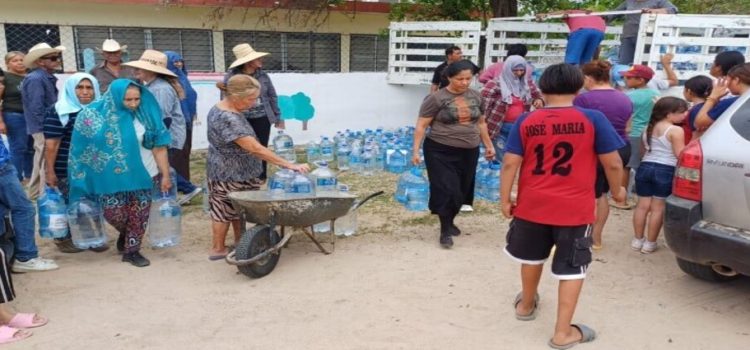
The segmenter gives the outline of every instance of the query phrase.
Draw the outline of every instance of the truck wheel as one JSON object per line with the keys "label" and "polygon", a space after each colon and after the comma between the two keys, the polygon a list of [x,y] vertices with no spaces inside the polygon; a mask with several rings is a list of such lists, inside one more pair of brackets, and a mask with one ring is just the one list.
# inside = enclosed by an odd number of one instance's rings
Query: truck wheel
{"label": "truck wheel", "polygon": [[719,274],[709,265],[703,265],[677,258],[677,263],[680,269],[687,274],[696,278],[707,281],[712,282],[725,282],[730,281],[736,279],[740,277],[740,275],[732,276],[726,276]]}
{"label": "truck wheel", "polygon": [[[268,225],[257,225],[244,233],[241,237],[236,249],[235,255],[237,260],[244,260],[249,259],[273,247],[271,235],[275,236],[273,241],[277,242],[281,239],[276,231],[272,233]],[[281,252],[279,249],[275,254],[271,254],[263,259],[252,264],[241,266],[237,266],[240,272],[252,278],[259,278],[265,276],[273,271],[280,257]]]}

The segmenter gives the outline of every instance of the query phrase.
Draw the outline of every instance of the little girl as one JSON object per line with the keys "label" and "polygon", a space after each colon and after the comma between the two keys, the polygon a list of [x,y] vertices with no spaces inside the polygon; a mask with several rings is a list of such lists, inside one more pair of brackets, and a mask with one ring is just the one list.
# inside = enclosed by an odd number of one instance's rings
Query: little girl
{"label": "little girl", "polygon": [[[643,136],[644,155],[635,176],[636,190],[638,201],[633,219],[634,231],[634,237],[631,243],[631,248],[645,254],[651,253],[657,249],[656,241],[662,226],[665,207],[665,199],[672,193],[672,183],[678,156],[685,146],[683,129],[677,125],[683,122],[687,115],[688,105],[685,100],[674,97],[664,97],[657,101],[653,108],[650,120]],[[649,216],[648,233],[644,239],[646,223]]]}
{"label": "little girl", "polygon": [[689,111],[687,120],[682,123],[682,126],[685,131],[685,144],[688,144],[692,138],[697,138],[700,136],[697,132],[694,124],[698,114],[707,98],[711,93],[713,86],[713,82],[711,78],[702,75],[691,78],[685,82],[684,90],[683,94],[686,100],[691,103],[691,107]]}

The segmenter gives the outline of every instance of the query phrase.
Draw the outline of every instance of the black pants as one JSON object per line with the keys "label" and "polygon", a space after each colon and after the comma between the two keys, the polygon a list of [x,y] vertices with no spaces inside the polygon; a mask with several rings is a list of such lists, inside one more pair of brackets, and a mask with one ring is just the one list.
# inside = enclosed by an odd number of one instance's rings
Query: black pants
{"label": "black pants", "polygon": [[431,140],[427,137],[424,142],[424,157],[430,184],[430,194],[429,207],[432,213],[441,216],[448,216],[453,217],[457,215],[462,204],[469,204],[473,203],[476,169],[479,152],[479,147],[468,149],[449,146]]}
{"label": "black pants", "polygon": [[[260,118],[247,119],[254,131],[260,143],[265,147],[267,147],[269,143],[270,134],[271,130],[271,123],[267,117]],[[262,163],[262,172],[258,178],[262,180],[267,179],[267,164],[264,160]]]}

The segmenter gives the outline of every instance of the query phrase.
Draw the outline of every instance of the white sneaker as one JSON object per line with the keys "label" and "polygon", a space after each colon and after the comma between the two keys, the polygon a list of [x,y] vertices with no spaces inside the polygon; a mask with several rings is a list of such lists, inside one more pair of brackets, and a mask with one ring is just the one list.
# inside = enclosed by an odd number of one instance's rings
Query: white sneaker
{"label": "white sneaker", "polygon": [[643,254],[648,254],[652,253],[658,249],[657,247],[657,243],[655,242],[645,241],[641,250],[639,251]]}
{"label": "white sneaker", "polygon": [[645,238],[640,239],[634,238],[633,238],[631,242],[631,248],[635,251],[641,251],[644,245]]}
{"label": "white sneaker", "polygon": [[474,210],[472,206],[463,204],[465,205],[461,205],[460,212],[473,212]]}
{"label": "white sneaker", "polygon": [[178,202],[179,205],[183,205],[189,202],[193,198],[202,192],[204,190],[200,187],[196,187],[193,191],[183,196]]}
{"label": "white sneaker", "polygon": [[45,259],[37,257],[24,262],[22,262],[16,259],[14,263],[12,268],[13,272],[21,273],[24,272],[35,272],[55,270],[59,268],[59,267],[53,260]]}

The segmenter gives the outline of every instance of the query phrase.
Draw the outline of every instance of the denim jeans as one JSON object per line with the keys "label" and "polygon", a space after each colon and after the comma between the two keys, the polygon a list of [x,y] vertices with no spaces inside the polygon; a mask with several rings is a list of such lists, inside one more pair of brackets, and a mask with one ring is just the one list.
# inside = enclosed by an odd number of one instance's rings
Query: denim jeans
{"label": "denim jeans", "polygon": [[619,54],[619,65],[632,65],[634,60],[636,45],[637,37],[629,37],[627,38],[621,38],[621,44]]}
{"label": "denim jeans", "polygon": [[15,167],[7,161],[6,163],[0,166],[0,206],[11,213],[11,220],[16,234],[14,239],[16,246],[16,259],[20,261],[26,261],[38,257],[38,250],[35,241],[35,218],[36,212],[34,207],[24,191],[17,177],[17,173]]}
{"label": "denim jeans", "polygon": [[11,154],[11,160],[17,171],[19,180],[31,178],[33,166],[33,158],[34,154],[33,143],[33,139],[27,134],[26,123],[25,119],[22,113],[8,112],[3,112],[3,118],[7,128],[7,133],[9,145],[9,150]]}
{"label": "denim jeans", "polygon": [[576,65],[582,65],[591,61],[596,51],[604,37],[604,33],[598,30],[590,28],[583,28],[575,31],[569,35],[567,45],[565,59],[565,63]]}
{"label": "denim jeans", "polygon": [[508,139],[509,133],[515,123],[503,123],[499,133],[493,141],[493,145],[495,149],[496,156],[496,160],[502,165],[503,159],[505,152],[505,145]]}

